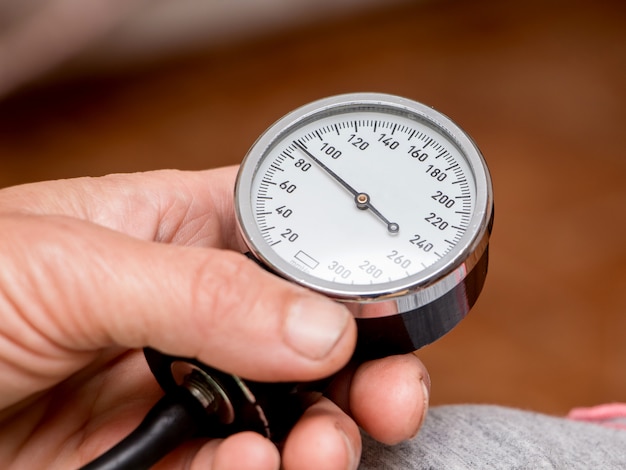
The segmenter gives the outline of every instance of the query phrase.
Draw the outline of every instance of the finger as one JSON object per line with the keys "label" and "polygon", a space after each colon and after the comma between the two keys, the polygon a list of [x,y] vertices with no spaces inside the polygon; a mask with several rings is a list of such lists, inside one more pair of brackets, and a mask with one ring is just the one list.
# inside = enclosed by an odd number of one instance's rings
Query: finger
{"label": "finger", "polygon": [[330,400],[323,398],[309,408],[288,435],[282,454],[283,468],[287,470],[317,470],[322,468],[326,470],[349,470],[357,468],[361,452],[361,442],[358,428],[354,421]]}
{"label": "finger", "polygon": [[200,448],[193,459],[189,470],[209,469],[214,470],[278,470],[280,466],[280,454],[273,443],[259,434],[252,432],[242,432],[228,437],[223,440],[212,440]]}
{"label": "finger", "polygon": [[197,172],[185,172],[173,170],[163,170],[143,173],[110,175],[97,178],[80,178],[32,183],[0,189],[0,213],[19,213],[35,215],[62,215],[82,219],[143,239],[186,245],[237,248],[236,225],[234,219],[233,192],[237,166]]}
{"label": "finger", "polygon": [[[375,439],[386,444],[395,444],[412,437],[419,431],[428,409],[430,389],[430,379],[426,368],[414,354],[392,356],[364,363],[358,367],[351,378],[342,377],[343,383],[335,384],[330,396],[352,415],[358,424]],[[349,379],[349,388],[345,385]]]}
{"label": "finger", "polygon": [[194,357],[217,368],[246,377],[263,381],[316,379],[331,374],[347,362],[354,347],[356,328],[352,317],[346,309],[338,304],[271,275],[241,254],[223,250],[174,246],[140,241],[94,225],[68,218],[12,217],[3,224],[0,281],[0,301],[11,310],[11,321],[1,322],[0,331],[13,342],[3,343],[0,353],[14,371],[30,371],[35,375],[62,376],[81,351],[91,351],[112,345],[135,347],[151,346],[169,354]]}

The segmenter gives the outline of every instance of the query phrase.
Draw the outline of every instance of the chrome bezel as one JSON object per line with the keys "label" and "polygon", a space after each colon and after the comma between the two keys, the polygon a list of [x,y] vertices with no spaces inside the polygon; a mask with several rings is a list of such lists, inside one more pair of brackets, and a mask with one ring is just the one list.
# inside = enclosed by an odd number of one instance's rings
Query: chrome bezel
{"label": "chrome bezel", "polygon": [[[277,121],[265,131],[253,145],[242,162],[235,187],[235,205],[240,234],[251,253],[272,271],[287,279],[341,301],[363,303],[392,300],[395,307],[388,310],[390,315],[407,309],[401,305],[421,306],[438,298],[462,282],[487,249],[493,211],[493,192],[489,172],[481,153],[470,137],[448,117],[432,108],[418,102],[392,95],[377,93],[352,93],[325,98],[303,106],[289,113]],[[405,116],[424,123],[455,144],[467,161],[475,179],[476,191],[475,208],[466,231],[461,239],[445,257],[420,272],[399,280],[369,285],[346,285],[323,280],[302,271],[282,259],[264,240],[257,226],[253,211],[251,188],[253,179],[261,161],[287,135],[310,122],[329,115],[353,111],[371,110]]]}

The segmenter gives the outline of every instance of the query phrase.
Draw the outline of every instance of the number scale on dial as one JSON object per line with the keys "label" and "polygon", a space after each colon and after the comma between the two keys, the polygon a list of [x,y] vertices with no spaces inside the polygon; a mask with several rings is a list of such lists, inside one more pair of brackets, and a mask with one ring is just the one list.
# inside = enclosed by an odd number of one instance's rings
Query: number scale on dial
{"label": "number scale on dial", "polygon": [[345,284],[371,284],[403,278],[422,270],[441,259],[460,241],[470,222],[475,194],[471,169],[452,141],[425,123],[404,116],[363,110],[346,114],[332,114],[294,130],[269,151],[257,170],[252,190],[256,222],[264,239],[282,258],[303,271],[322,279]]}

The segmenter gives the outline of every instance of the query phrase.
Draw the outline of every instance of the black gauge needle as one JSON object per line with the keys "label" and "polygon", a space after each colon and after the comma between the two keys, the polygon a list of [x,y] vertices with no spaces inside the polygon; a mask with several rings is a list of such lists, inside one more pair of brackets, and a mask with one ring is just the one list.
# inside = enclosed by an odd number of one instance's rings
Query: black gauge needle
{"label": "black gauge needle", "polygon": [[397,233],[399,230],[399,226],[396,222],[391,222],[378,211],[371,203],[370,196],[366,193],[357,191],[343,179],[311,153],[301,142],[296,140],[292,143],[297,147],[308,157],[312,160],[326,172],[336,181],[344,187],[349,193],[353,195],[357,208],[364,210],[368,209],[387,225],[387,228],[390,233]]}

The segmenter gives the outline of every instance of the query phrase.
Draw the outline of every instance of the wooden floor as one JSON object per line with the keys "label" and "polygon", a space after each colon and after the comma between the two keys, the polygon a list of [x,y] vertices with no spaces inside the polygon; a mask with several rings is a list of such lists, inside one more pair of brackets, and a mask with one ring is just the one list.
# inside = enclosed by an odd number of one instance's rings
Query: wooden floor
{"label": "wooden floor", "polygon": [[490,164],[496,192],[496,216],[491,248],[492,263],[485,291],[471,315],[449,335],[419,353],[433,374],[432,403],[480,402],[504,404],[560,415],[575,406],[626,400],[626,100],[626,3],[621,0],[591,0],[503,2],[499,0],[439,1],[413,3],[269,35],[254,41],[212,47],[194,54],[111,75],[57,83],[25,91],[0,102],[0,186],[45,179],[166,168],[197,169],[238,162],[261,131],[286,112],[317,97],[352,91],[379,91],[403,95],[430,104],[452,117],[472,134]]}

